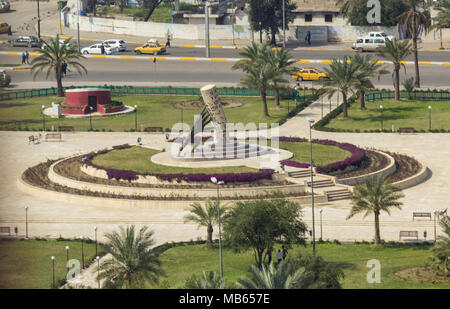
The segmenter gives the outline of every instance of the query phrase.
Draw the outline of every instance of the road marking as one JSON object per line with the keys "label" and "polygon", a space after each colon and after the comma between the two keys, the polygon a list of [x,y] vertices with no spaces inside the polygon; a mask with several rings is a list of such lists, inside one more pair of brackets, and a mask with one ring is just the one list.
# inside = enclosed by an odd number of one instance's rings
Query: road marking
{"label": "road marking", "polygon": [[450,66],[450,62],[446,62],[442,64],[445,66]]}
{"label": "road marking", "polygon": [[196,58],[184,57],[180,57],[179,60],[184,61],[195,61],[198,59]]}
{"label": "road marking", "polygon": [[30,67],[13,67],[12,70],[25,70],[32,69]]}
{"label": "road marking", "polygon": [[225,58],[211,58],[211,61],[227,61],[227,59]]}
{"label": "road marking", "polygon": [[308,63],[311,61],[309,60],[299,60],[296,62],[303,63]]}
{"label": "road marking", "polygon": [[18,52],[7,52],[7,55],[18,55]]}
{"label": "road marking", "polygon": [[429,62],[419,62],[419,65],[430,65],[433,63]]}
{"label": "road marking", "polygon": [[[135,59],[138,57],[132,56],[120,56],[120,59]],[[105,57],[106,59],[106,56]]]}
{"label": "road marking", "polygon": [[92,55],[92,58],[106,58],[106,56],[104,55]]}
{"label": "road marking", "polygon": [[322,63],[332,63],[332,60],[322,60]]}
{"label": "road marking", "polygon": [[182,45],[182,47],[192,48],[196,46],[195,45],[191,45],[185,44],[186,45]]}

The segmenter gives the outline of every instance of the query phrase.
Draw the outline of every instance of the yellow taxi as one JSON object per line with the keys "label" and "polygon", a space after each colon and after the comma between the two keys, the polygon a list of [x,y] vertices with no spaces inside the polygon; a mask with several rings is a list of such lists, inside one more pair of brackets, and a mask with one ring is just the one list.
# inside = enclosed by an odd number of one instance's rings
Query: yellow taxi
{"label": "yellow taxi", "polygon": [[166,48],[160,44],[158,43],[147,43],[139,47],[135,48],[135,50],[134,50],[136,54],[152,54],[154,55],[166,53]]}
{"label": "yellow taxi", "polygon": [[11,31],[11,26],[5,22],[0,22],[0,33],[10,33]]}
{"label": "yellow taxi", "polygon": [[328,79],[327,75],[325,73],[313,68],[303,68],[298,71],[292,75],[292,78],[298,80],[296,81],[311,80],[319,80]]}

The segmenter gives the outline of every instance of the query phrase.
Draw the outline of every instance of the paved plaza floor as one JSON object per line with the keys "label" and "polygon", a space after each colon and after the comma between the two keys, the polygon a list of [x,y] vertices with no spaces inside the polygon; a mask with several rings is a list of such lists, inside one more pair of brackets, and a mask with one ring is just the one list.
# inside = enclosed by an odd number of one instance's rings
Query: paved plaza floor
{"label": "paved plaza floor", "polygon": [[[94,225],[99,227],[99,239],[103,240],[103,233],[118,229],[119,225],[134,224],[138,226],[149,225],[155,232],[155,238],[158,245],[165,242],[195,239],[206,236],[206,230],[190,223],[183,223],[184,211],[170,210],[153,210],[138,208],[122,208],[115,206],[79,205],[71,203],[62,203],[27,194],[19,190],[17,181],[25,169],[48,159],[55,159],[79,153],[84,153],[124,143],[135,144],[138,136],[142,136],[143,144],[160,149],[166,145],[164,134],[113,132],[85,132],[63,133],[64,142],[42,142],[36,145],[28,143],[28,137],[32,132],[15,132],[1,131],[0,136],[1,175],[0,180],[0,226],[18,226],[20,236],[25,234],[25,206],[28,206],[29,236],[52,237],[73,237],[82,235],[94,238]],[[313,138],[330,139],[342,142],[348,142],[363,147],[369,147],[407,154],[416,158],[431,170],[431,176],[424,182],[414,187],[404,190],[405,196],[402,200],[404,205],[402,210],[393,210],[390,216],[385,213],[381,214],[381,237],[386,240],[398,240],[399,230],[418,230],[421,237],[426,230],[429,239],[433,237],[434,229],[433,221],[412,221],[412,212],[417,211],[431,212],[435,209],[444,209],[449,207],[450,176],[450,167],[448,163],[450,156],[450,135],[437,133],[411,134],[373,133],[335,133],[312,131]],[[344,200],[325,204],[316,205],[316,235],[320,238],[320,224],[319,209],[323,209],[322,230],[324,239],[337,239],[341,241],[372,240],[374,233],[373,215],[363,219],[360,215],[346,221],[350,206],[350,200]],[[321,117],[321,99],[280,127],[280,136],[297,136],[310,138],[307,117],[317,120]],[[304,207],[304,219],[311,229],[312,215],[310,207]]]}

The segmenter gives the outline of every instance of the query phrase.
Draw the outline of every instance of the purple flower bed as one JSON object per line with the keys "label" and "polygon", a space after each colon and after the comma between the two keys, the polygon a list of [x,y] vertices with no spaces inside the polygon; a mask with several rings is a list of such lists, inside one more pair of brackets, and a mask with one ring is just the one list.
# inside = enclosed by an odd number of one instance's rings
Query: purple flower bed
{"label": "purple flower bed", "polygon": [[105,170],[108,176],[108,179],[125,180],[130,182],[133,180],[137,180],[139,175],[146,176],[154,176],[163,181],[171,181],[175,180],[178,182],[182,181],[191,182],[210,182],[211,177],[216,177],[218,181],[224,181],[225,183],[238,182],[252,182],[260,180],[271,180],[274,170],[270,169],[262,169],[257,172],[251,173],[234,173],[212,174],[139,174],[133,171],[127,170],[121,170],[103,167],[92,163],[92,159],[98,154],[104,154],[112,150],[101,150],[96,153],[90,153],[83,156],[82,161],[85,164],[95,168]]}
{"label": "purple flower bed", "polygon": [[[346,143],[340,143],[335,141],[329,140],[313,140],[314,143],[331,146],[336,146],[351,153],[351,156],[344,160],[331,163],[325,166],[317,166],[317,172],[320,173],[327,174],[338,171],[344,170],[349,166],[357,166],[359,167],[361,163],[365,156],[365,151],[352,144]],[[311,165],[306,163],[301,163],[294,161],[290,160],[286,160],[279,163],[289,166],[300,168],[307,168]],[[294,137],[279,137],[279,141],[286,142],[307,142],[307,140],[305,139]]]}

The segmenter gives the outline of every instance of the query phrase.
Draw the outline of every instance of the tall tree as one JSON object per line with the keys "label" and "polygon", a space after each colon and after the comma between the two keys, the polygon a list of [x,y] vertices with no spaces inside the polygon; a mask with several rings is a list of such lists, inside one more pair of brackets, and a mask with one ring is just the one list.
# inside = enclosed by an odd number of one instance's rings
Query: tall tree
{"label": "tall tree", "polygon": [[392,62],[393,66],[393,73],[392,75],[393,79],[393,83],[395,91],[395,100],[398,101],[400,100],[400,70],[402,66],[406,70],[403,60],[407,57],[413,52],[411,42],[408,40],[404,40],[400,41],[396,39],[392,40],[393,41],[387,40],[386,45],[383,47],[378,48],[377,52],[379,56],[387,60]]}
{"label": "tall tree", "polygon": [[[200,226],[203,226],[207,228],[207,236],[206,240],[208,245],[212,245],[213,228],[218,222],[218,214],[217,203],[215,200],[214,202],[209,199],[206,199],[204,207],[198,202],[191,204],[189,210],[191,212],[184,217],[185,222],[191,221],[196,223]],[[229,208],[225,206],[220,207],[221,221]]]}
{"label": "tall tree", "polygon": [[364,217],[366,217],[370,214],[374,213],[375,233],[374,241],[377,246],[381,241],[380,230],[380,221],[379,217],[382,211],[387,212],[390,216],[390,208],[396,208],[401,209],[402,204],[399,200],[404,196],[400,189],[394,186],[383,176],[378,176],[372,178],[366,177],[365,184],[361,185],[355,187],[352,197],[352,207],[347,219],[351,218],[357,214],[364,213]]}
{"label": "tall tree", "polygon": [[446,276],[450,276],[450,260],[449,262],[450,256],[450,217],[445,215],[439,222],[439,224],[443,230],[444,234],[437,237],[437,241],[431,250],[433,254],[431,258],[432,264],[433,269],[437,274]]}
{"label": "tall tree", "polygon": [[162,3],[166,3],[173,2],[170,0],[138,0],[141,6],[142,7],[148,10],[146,15],[144,19],[144,21],[148,21],[156,8]]}
{"label": "tall tree", "polygon": [[107,253],[111,254],[112,258],[110,258],[101,263],[99,269],[99,279],[105,279],[106,284],[105,287],[110,288],[129,288],[144,287],[146,283],[158,283],[158,276],[165,275],[160,267],[161,263],[159,259],[159,255],[152,250],[152,246],[154,246],[153,231],[149,231],[147,227],[142,227],[136,234],[135,225],[125,227],[119,226],[119,232],[114,231],[110,233],[106,233],[105,236],[108,240],[107,247]]}
{"label": "tall tree", "polygon": [[313,283],[314,279],[313,274],[306,272],[305,267],[294,268],[292,263],[284,261],[279,264],[272,263],[268,266],[263,265],[260,267],[253,265],[250,268],[251,277],[243,277],[236,282],[236,287],[243,289],[304,289],[309,287]]}
{"label": "tall tree", "polygon": [[63,63],[67,63],[67,68],[74,67],[81,76],[83,72],[87,74],[87,69],[77,60],[86,59],[84,56],[79,53],[78,46],[72,44],[70,39],[65,40],[61,45],[58,34],[55,38],[51,38],[48,42],[44,41],[42,48],[33,49],[41,54],[31,61],[31,73],[33,73],[34,80],[39,73],[46,71],[46,80],[53,72],[57,83],[57,90],[58,96],[63,97],[64,93],[62,83],[62,67]]}
{"label": "tall tree", "polygon": [[269,0],[249,0],[249,12],[248,17],[250,26],[253,31],[258,31],[259,33],[260,43],[262,43],[262,35],[263,31],[270,31],[270,23],[269,19],[271,14],[268,9],[268,4]]}
{"label": "tall tree", "polygon": [[356,61],[352,61],[352,57],[345,56],[343,60],[333,59],[332,63],[325,70],[329,79],[324,84],[324,91],[330,96],[334,95],[337,92],[341,93],[343,98],[343,117],[344,119],[348,118],[348,99],[350,95],[356,93],[358,89],[359,83],[358,76],[360,67]]}
{"label": "tall tree", "polygon": [[443,49],[443,36],[442,29],[449,28],[450,28],[450,0],[446,0],[442,2],[435,8],[438,12],[435,18],[433,18],[434,22],[434,23],[431,28],[432,29],[436,29],[440,31],[440,48]]}
{"label": "tall tree", "polygon": [[415,79],[416,87],[420,89],[420,76],[418,56],[418,40],[421,35],[425,35],[430,30],[431,26],[431,17],[429,12],[425,10],[426,4],[424,0],[402,0],[407,6],[407,10],[399,16],[399,27],[402,27],[411,37],[413,45],[412,44],[415,66]]}
{"label": "tall tree", "polygon": [[302,213],[301,208],[297,203],[289,201],[283,198],[269,199],[237,202],[235,206],[228,213],[224,221],[224,238],[231,247],[238,251],[252,249],[254,253],[255,261],[257,265],[262,265],[265,252],[274,246],[275,242],[282,241],[288,244],[296,243],[300,244],[304,244],[304,239],[303,235],[306,230],[306,226],[302,220]]}

